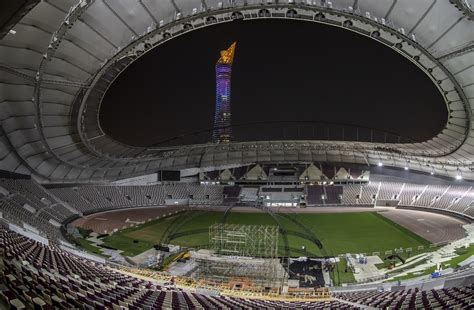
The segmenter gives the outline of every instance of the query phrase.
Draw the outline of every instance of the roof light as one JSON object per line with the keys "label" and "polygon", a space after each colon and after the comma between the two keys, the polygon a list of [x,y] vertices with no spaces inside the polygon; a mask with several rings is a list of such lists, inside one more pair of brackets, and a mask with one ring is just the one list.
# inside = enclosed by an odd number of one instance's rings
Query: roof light
{"label": "roof light", "polygon": [[9,34],[14,35],[16,34],[16,31],[12,29],[10,31],[9,29]]}

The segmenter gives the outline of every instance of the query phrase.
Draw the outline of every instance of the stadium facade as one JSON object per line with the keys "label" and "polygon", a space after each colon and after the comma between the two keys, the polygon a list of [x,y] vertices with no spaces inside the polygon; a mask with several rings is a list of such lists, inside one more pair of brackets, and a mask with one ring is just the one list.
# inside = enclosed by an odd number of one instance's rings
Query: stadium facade
{"label": "stadium facade", "polygon": [[213,142],[216,143],[226,143],[230,142],[232,137],[231,120],[231,86],[232,66],[235,52],[236,42],[234,42],[227,50],[221,51],[221,56],[216,64],[216,100],[214,121]]}

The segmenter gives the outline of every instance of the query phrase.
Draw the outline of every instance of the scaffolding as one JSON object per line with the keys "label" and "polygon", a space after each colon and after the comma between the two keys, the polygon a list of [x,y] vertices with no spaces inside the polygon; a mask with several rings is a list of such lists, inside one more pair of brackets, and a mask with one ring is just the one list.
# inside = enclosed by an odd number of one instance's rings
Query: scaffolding
{"label": "scaffolding", "polygon": [[209,227],[209,242],[211,250],[214,250],[216,254],[252,257],[271,258],[276,258],[278,253],[278,226],[260,225],[245,225],[218,223]]}
{"label": "scaffolding", "polygon": [[197,266],[195,277],[200,280],[212,281],[220,283],[233,283],[234,288],[278,290],[286,283],[287,275],[278,257],[278,226],[256,225],[247,225],[225,224],[224,223],[212,225],[209,229],[209,236],[210,250],[201,250],[192,254]]}

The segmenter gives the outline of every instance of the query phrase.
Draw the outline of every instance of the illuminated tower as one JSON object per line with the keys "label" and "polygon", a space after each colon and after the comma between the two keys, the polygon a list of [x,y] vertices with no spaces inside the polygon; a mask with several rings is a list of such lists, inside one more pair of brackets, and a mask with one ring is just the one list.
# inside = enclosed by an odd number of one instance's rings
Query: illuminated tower
{"label": "illuminated tower", "polygon": [[216,103],[214,121],[214,129],[212,137],[213,142],[218,143],[230,142],[232,132],[230,127],[231,123],[231,77],[232,65],[234,57],[236,42],[234,42],[228,49],[220,52],[220,57],[216,64]]}

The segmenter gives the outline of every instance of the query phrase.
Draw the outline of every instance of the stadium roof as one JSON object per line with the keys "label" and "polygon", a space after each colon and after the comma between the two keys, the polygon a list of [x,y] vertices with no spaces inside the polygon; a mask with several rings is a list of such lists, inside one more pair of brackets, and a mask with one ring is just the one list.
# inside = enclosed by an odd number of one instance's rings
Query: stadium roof
{"label": "stadium roof", "polygon": [[[474,103],[474,17],[469,0],[435,1],[384,0],[302,1],[202,0],[81,0],[46,0],[40,2],[18,21],[0,41],[0,169],[34,175],[46,181],[71,182],[113,180],[147,173],[162,169],[220,166],[261,161],[318,161],[378,163],[452,176],[462,175],[464,179],[474,179],[474,173],[470,170],[474,156],[474,136],[471,127],[471,107]],[[152,48],[187,31],[240,18],[283,18],[300,19],[344,28],[373,38],[409,59],[428,75],[444,97],[450,114],[445,128],[432,140],[410,144],[386,144],[351,142],[280,141],[187,146],[176,149],[151,149],[132,147],[117,142],[103,132],[98,121],[98,113],[103,95],[115,78],[135,60]]]}

